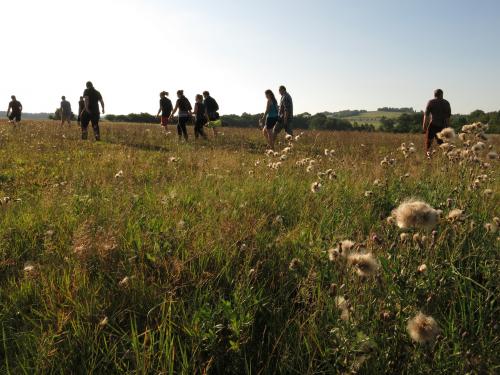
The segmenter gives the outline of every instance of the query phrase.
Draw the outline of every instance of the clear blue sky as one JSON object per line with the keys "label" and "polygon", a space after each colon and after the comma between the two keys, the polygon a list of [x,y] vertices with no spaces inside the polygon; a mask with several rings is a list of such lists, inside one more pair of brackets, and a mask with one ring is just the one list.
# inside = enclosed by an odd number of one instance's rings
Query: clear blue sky
{"label": "clear blue sky", "polygon": [[267,0],[240,1],[236,0],[126,0],[122,1],[100,0],[16,0],[3,4],[0,31],[6,45],[0,64],[3,75],[0,95],[6,106],[11,94],[15,93],[29,112],[54,111],[61,95],[66,95],[75,105],[86,81],[91,79],[104,96],[108,113],[156,112],[159,91],[168,90],[174,99],[176,89],[183,88],[190,99],[205,89],[210,90],[224,113],[261,112],[265,105],[263,90],[270,88],[276,91],[280,84],[285,84],[293,96],[297,112],[351,109],[375,109],[381,106],[411,106],[421,110],[436,87],[443,88],[455,112],[469,112],[475,109],[500,110],[500,1],[492,0]]}

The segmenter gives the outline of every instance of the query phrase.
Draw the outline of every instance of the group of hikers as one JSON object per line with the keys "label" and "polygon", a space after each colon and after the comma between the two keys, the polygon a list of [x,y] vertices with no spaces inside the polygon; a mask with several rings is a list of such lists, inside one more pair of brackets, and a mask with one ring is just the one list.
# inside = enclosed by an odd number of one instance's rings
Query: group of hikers
{"label": "group of hikers", "polygon": [[[157,116],[165,130],[178,111],[177,130],[179,140],[188,140],[187,125],[193,118],[194,121],[194,132],[195,138],[207,138],[204,127],[212,128],[214,136],[217,136],[217,128],[222,125],[217,101],[206,91],[201,94],[196,95],[194,109],[182,90],[177,90],[177,100],[174,107],[166,91],[160,92],[160,104]],[[280,86],[279,91],[281,98],[279,104],[272,90],[266,90],[265,94],[267,102],[265,111],[259,122],[265,138],[270,149],[274,149],[276,137],[283,129],[288,135],[293,136],[292,124],[293,118],[293,101],[285,86]],[[449,127],[451,115],[451,107],[449,102],[444,99],[443,90],[437,89],[434,93],[434,98],[429,101],[424,114],[423,129],[425,136],[425,149],[428,157],[434,140],[440,145],[444,142],[437,136],[444,128]],[[78,103],[78,122],[81,127],[83,140],[88,140],[88,127],[91,123],[94,132],[95,140],[100,141],[100,134],[99,123],[101,111],[105,114],[105,106],[101,93],[96,90],[91,82],[87,82],[85,90]],[[13,94],[6,113],[10,123],[20,123],[23,107]],[[73,116],[71,105],[63,95],[60,107],[61,124],[66,123],[70,124]]]}

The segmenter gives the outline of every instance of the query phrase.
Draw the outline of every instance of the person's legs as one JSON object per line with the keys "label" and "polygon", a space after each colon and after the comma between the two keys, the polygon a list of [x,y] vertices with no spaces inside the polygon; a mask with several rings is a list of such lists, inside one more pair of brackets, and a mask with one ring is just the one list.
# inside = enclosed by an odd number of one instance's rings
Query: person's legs
{"label": "person's legs", "polygon": [[289,120],[288,121],[284,123],[284,129],[287,134],[291,136],[293,136],[293,130],[291,124],[291,122],[293,121]]}
{"label": "person's legs", "polygon": [[188,138],[187,130],[186,126],[189,119],[188,117],[179,117],[178,126],[178,131],[179,139],[180,141],[182,136],[187,142]]}
{"label": "person's legs", "polygon": [[204,133],[205,120],[201,119],[202,120],[197,120],[195,126],[195,135],[197,139],[200,136],[206,139],[207,138],[205,132]]}
{"label": "person's legs", "polygon": [[90,118],[88,114],[84,113],[81,117],[81,122],[82,136],[82,140],[87,140],[88,138],[88,126],[90,122]]}
{"label": "person's legs", "polygon": [[99,122],[100,116],[98,115],[93,115],[91,121],[93,129],[94,134],[96,141],[100,141],[100,133]]}

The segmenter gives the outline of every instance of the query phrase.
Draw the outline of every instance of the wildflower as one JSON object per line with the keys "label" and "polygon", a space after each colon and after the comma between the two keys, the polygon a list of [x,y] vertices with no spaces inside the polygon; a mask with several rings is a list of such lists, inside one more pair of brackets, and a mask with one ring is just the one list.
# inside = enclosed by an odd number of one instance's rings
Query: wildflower
{"label": "wildflower", "polygon": [[348,321],[349,319],[349,303],[345,298],[341,296],[337,296],[335,299],[335,303],[337,308],[341,311],[341,315],[340,318],[344,321]]}
{"label": "wildflower", "polygon": [[483,195],[485,196],[489,196],[488,197],[493,195],[494,191],[491,189],[486,189],[483,191]]}
{"label": "wildflower", "polygon": [[371,191],[365,191],[364,196],[367,197],[371,197],[373,194],[373,192]]}
{"label": "wildflower", "polygon": [[416,342],[422,344],[433,341],[440,332],[438,325],[434,319],[430,316],[424,315],[423,313],[419,312],[416,316],[409,320],[407,327],[408,332],[411,338]]}
{"label": "wildflower", "polygon": [[483,142],[478,142],[472,147],[472,151],[475,153],[478,153],[484,150],[486,146]]}
{"label": "wildflower", "polygon": [[437,224],[439,217],[439,212],[426,203],[425,202],[412,199],[409,199],[401,204],[399,207],[392,212],[393,217],[394,217],[399,228],[404,229],[415,227],[431,229]]}
{"label": "wildflower", "polygon": [[11,198],[7,196],[4,197],[0,199],[0,204],[7,204],[10,200],[11,202]]}
{"label": "wildflower", "polygon": [[425,264],[423,264],[421,265],[417,268],[417,271],[420,273],[425,273],[427,270],[427,265]]}
{"label": "wildflower", "polygon": [[401,242],[407,242],[409,240],[410,236],[408,233],[402,233],[401,232],[400,237]]}
{"label": "wildflower", "polygon": [[374,180],[373,184],[378,187],[381,186],[381,183],[379,179],[375,179],[377,180]]}
{"label": "wildflower", "polygon": [[449,142],[456,138],[456,134],[453,128],[449,127],[444,129],[440,132],[437,135],[438,138],[446,142]]}
{"label": "wildflower", "polygon": [[313,167],[314,166],[310,165],[306,168],[306,172],[310,173],[311,171],[312,173],[313,168]]}
{"label": "wildflower", "polygon": [[269,149],[265,151],[265,155],[269,156],[273,156],[274,152],[273,150]]}
{"label": "wildflower", "polygon": [[293,140],[293,136],[289,134],[286,134],[285,138],[288,142],[289,141]]}
{"label": "wildflower", "polygon": [[114,177],[117,178],[122,178],[124,174],[123,170],[121,170],[117,172]]}
{"label": "wildflower", "polygon": [[295,271],[300,267],[301,263],[301,261],[299,259],[295,258],[290,262],[289,266],[289,270],[291,271]]}
{"label": "wildflower", "polygon": [[30,274],[34,272],[36,268],[35,264],[31,262],[26,262],[24,265],[23,271],[28,274]]}
{"label": "wildflower", "polygon": [[130,278],[127,276],[123,278],[118,284],[119,286],[124,287],[128,286],[130,281]]}
{"label": "wildflower", "polygon": [[499,224],[497,222],[493,221],[492,223],[486,223],[484,226],[487,233],[495,234],[498,230],[498,228]]}
{"label": "wildflower", "polygon": [[285,154],[289,153],[292,149],[291,147],[287,147],[283,149],[282,152],[284,154]]}
{"label": "wildflower", "polygon": [[168,161],[172,163],[175,163],[179,161],[180,159],[176,157],[173,156],[169,158]]}
{"label": "wildflower", "polygon": [[454,209],[450,211],[447,217],[451,222],[455,222],[460,220],[463,218],[463,214],[464,214],[463,210],[458,209]]}
{"label": "wildflower", "polygon": [[358,275],[362,277],[367,277],[375,275],[378,271],[380,267],[377,261],[371,253],[361,254],[353,254],[348,257],[348,261],[350,265],[354,266]]}
{"label": "wildflower", "polygon": [[321,183],[317,182],[313,182],[315,183],[312,183],[311,188],[311,192],[314,193],[318,193],[320,190],[322,186]]}
{"label": "wildflower", "polygon": [[332,248],[328,250],[328,256],[329,260],[333,262],[340,258],[342,255],[341,251],[340,253],[338,246],[337,248]]}
{"label": "wildflower", "polygon": [[106,326],[107,325],[109,321],[107,316],[106,316],[99,322],[99,326],[102,327]]}
{"label": "wildflower", "polygon": [[496,151],[492,151],[487,154],[487,158],[491,160],[495,160],[499,158],[499,157]]}
{"label": "wildflower", "polygon": [[448,152],[452,151],[455,147],[453,144],[446,142],[439,146],[445,153]]}

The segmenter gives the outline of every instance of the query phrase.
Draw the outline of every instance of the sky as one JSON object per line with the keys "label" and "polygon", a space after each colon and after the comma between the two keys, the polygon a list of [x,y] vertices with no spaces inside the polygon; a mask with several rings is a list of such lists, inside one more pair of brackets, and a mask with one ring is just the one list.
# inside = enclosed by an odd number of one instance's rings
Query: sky
{"label": "sky", "polygon": [[120,114],[143,112],[157,113],[160,90],[167,90],[173,100],[178,89],[184,89],[186,96],[193,101],[196,94],[208,89],[220,104],[222,114],[260,113],[265,107],[264,91],[269,88],[277,94],[279,85],[285,85],[293,98],[296,113],[362,109],[373,110],[379,107],[412,107],[421,110],[436,88],[442,88],[455,113],[467,113],[479,108],[487,111],[500,110],[500,1],[494,0],[214,0],[0,0],[3,18],[0,24],[3,50],[1,62],[0,102],[5,101],[5,111],[12,93],[23,103],[25,112],[53,112],[64,95],[76,106],[87,80],[91,80],[104,97],[107,113]]}

